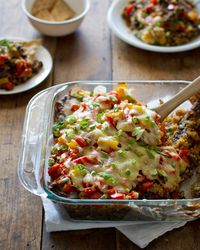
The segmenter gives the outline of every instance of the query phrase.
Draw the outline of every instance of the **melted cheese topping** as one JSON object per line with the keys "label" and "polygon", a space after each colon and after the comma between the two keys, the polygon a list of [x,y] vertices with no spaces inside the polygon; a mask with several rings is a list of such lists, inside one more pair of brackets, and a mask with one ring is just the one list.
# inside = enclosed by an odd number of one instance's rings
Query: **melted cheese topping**
{"label": "melted cheese topping", "polygon": [[[57,179],[67,175],[71,182],[73,188],[81,198],[93,198],[94,192],[100,198],[110,198],[121,197],[129,199],[133,198],[144,197],[143,193],[163,193],[176,191],[182,179],[181,175],[185,170],[188,164],[181,158],[173,147],[164,145],[163,141],[164,133],[159,124],[159,115],[143,106],[132,98],[132,93],[123,86],[119,86],[116,91],[106,92],[103,86],[96,88],[92,94],[78,89],[74,90],[71,94],[71,99],[65,102],[62,110],[64,114],[64,119],[55,124],[53,130],[55,141],[51,157],[54,161],[50,168],[59,163],[62,167],[62,171]],[[54,185],[60,183],[51,173]],[[60,185],[64,192],[67,189]],[[159,187],[159,192],[156,187]]]}

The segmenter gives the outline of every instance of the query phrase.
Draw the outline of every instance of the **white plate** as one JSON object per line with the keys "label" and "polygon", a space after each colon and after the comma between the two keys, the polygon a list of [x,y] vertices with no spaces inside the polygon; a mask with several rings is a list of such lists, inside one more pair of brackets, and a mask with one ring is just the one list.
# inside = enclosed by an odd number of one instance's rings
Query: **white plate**
{"label": "white plate", "polygon": [[[200,46],[200,36],[195,39],[192,41],[184,45],[167,47],[166,46],[162,46],[150,45],[143,42],[136,37],[133,33],[127,26],[121,15],[124,8],[130,0],[113,0],[113,2],[110,7],[108,13],[108,23],[111,29],[115,35],[125,42],[131,45],[145,50],[157,52],[162,52],[166,53],[179,52],[190,50],[196,48]],[[199,3],[196,7],[200,8]]]}
{"label": "white plate", "polygon": [[[40,46],[36,54],[36,59],[42,62],[43,63],[43,67],[41,69],[37,74],[27,81],[26,82],[16,86],[13,90],[6,90],[0,89],[0,95],[7,95],[20,93],[31,89],[35,87],[41,83],[49,74],[51,72],[52,66],[53,65],[52,58],[50,54],[47,49],[42,46]],[[27,40],[22,38],[6,37],[0,37],[0,40],[5,39],[13,41],[27,41]]]}

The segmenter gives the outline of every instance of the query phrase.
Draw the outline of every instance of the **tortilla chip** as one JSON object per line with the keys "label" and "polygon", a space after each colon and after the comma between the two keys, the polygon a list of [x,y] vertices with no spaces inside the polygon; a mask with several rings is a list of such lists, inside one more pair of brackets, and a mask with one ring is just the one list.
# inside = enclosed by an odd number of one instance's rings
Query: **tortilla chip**
{"label": "tortilla chip", "polygon": [[49,10],[45,9],[44,9],[40,11],[35,14],[35,18],[36,17],[40,19],[50,21],[54,21],[54,17],[53,16],[50,12]]}
{"label": "tortilla chip", "polygon": [[61,21],[72,18],[75,14],[75,12],[62,0],[57,0],[53,7],[51,11],[52,16],[53,16],[55,21]]}
{"label": "tortilla chip", "polygon": [[32,9],[32,13],[34,16],[39,12],[42,10],[51,10],[56,2],[56,0],[36,0],[33,5]]}

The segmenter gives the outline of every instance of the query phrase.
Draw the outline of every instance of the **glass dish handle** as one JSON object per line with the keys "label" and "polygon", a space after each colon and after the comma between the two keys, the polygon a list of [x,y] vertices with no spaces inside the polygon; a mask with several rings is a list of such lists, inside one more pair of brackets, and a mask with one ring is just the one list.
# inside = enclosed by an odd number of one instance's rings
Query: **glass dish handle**
{"label": "glass dish handle", "polygon": [[48,118],[48,114],[47,109],[50,104],[49,100],[50,100],[51,89],[45,90],[39,93],[31,99],[27,107],[25,117],[24,125],[22,133],[20,152],[18,166],[18,176],[21,183],[27,190],[39,196],[46,197],[46,193],[43,188],[43,173],[44,163],[43,154],[45,149],[44,146],[45,136],[46,136],[44,127],[47,125]]}

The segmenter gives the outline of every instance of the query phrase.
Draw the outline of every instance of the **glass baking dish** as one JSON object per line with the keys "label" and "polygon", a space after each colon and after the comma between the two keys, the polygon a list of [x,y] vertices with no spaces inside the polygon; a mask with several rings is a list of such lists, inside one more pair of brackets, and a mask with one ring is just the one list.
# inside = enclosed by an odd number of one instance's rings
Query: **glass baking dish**
{"label": "glass baking dish", "polygon": [[[71,219],[75,220],[108,221],[112,220],[119,221],[177,221],[182,220],[186,221],[193,220],[200,217],[200,198],[149,200],[145,199],[139,200],[116,200],[74,199],[56,195],[48,187],[49,176],[47,172],[48,168],[48,158],[50,153],[50,149],[52,141],[52,126],[54,121],[55,107],[55,103],[70,91],[74,86],[78,86],[84,89],[90,90],[99,85],[106,86],[107,90],[112,89],[117,85],[118,81],[106,81],[108,82],[98,81],[93,82],[85,81],[80,81],[61,84],[51,87],[40,92],[31,99],[27,107],[22,135],[21,148],[19,158],[18,171],[18,175],[22,185],[29,191],[36,195],[49,199],[65,207]],[[166,100],[186,86],[190,82],[182,81],[126,81],[130,88],[134,88],[136,99],[152,108],[159,105],[159,99]],[[191,105],[188,101],[181,105],[186,109]]]}

